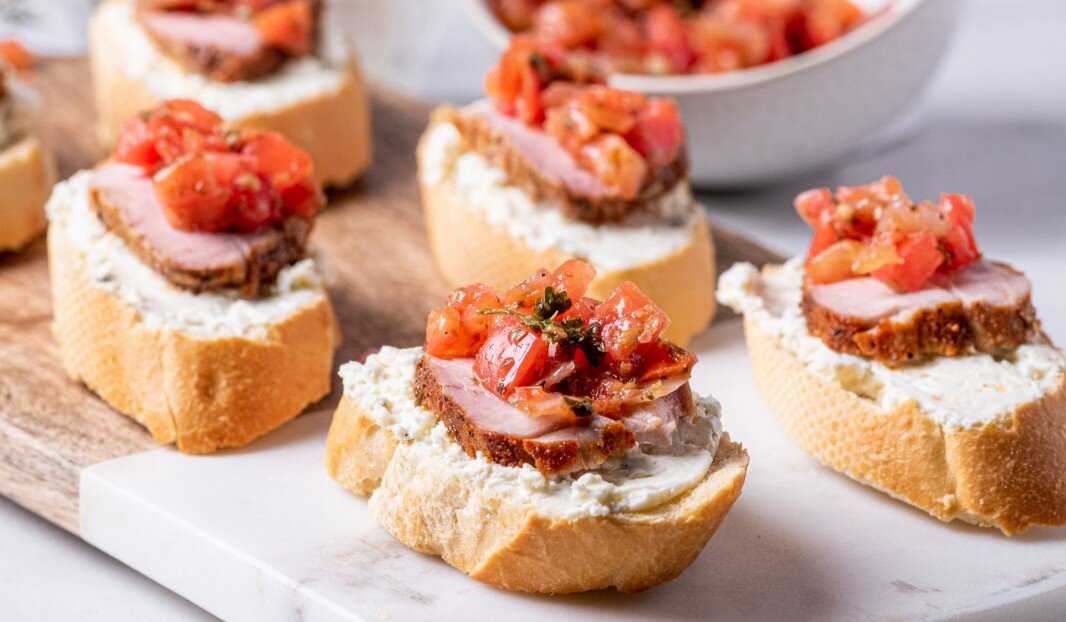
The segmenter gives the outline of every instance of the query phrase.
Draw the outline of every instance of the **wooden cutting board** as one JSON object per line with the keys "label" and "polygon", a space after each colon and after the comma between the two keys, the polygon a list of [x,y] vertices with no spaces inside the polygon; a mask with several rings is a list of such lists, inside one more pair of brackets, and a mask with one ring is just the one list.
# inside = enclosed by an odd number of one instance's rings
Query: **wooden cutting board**
{"label": "wooden cutting board", "polygon": [[[41,239],[20,254],[0,255],[0,493],[70,532],[78,532],[78,482],[81,469],[104,461],[157,447],[143,427],[110,408],[82,386],[71,381],[61,367],[50,332],[51,310],[45,244]],[[431,106],[378,87],[372,93],[375,152],[374,166],[354,188],[330,196],[331,207],[319,218],[313,242],[327,253],[338,280],[330,292],[344,332],[344,341],[335,359],[339,365],[380,344],[414,345],[422,341],[426,313],[449,291],[432,264],[424,231],[415,173],[414,148]],[[92,165],[103,156],[92,135],[93,110],[88,67],[84,59],[47,60],[26,78],[44,97],[61,179]],[[775,255],[740,236],[718,228],[714,234],[719,266],[728,266],[739,259],[760,263],[777,259]],[[324,400],[335,404],[339,389],[335,381],[334,393]]]}

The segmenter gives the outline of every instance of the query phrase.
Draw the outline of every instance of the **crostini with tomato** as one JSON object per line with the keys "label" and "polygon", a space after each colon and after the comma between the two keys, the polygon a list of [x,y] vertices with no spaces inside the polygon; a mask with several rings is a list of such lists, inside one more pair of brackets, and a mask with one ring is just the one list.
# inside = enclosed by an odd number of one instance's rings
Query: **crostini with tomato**
{"label": "crostini with tomato", "polygon": [[453,286],[477,280],[502,288],[541,266],[578,258],[596,267],[597,277],[590,286],[593,296],[605,297],[624,281],[633,281],[670,315],[673,321],[669,337],[683,344],[710,322],[715,308],[713,251],[709,227],[701,207],[693,201],[688,180],[684,127],[675,101],[609,88],[594,69],[570,56],[561,48],[529,37],[517,37],[485,79],[489,98],[461,108],[446,106],[436,110],[418,148],[419,172],[426,220],[435,259],[444,276]]}
{"label": "crostini with tomato", "polygon": [[1066,524],[1066,437],[1056,431],[1066,426],[1066,358],[1043,333],[1032,302],[1030,279],[1012,266],[983,258],[974,235],[975,205],[968,195],[944,193],[938,201],[913,201],[893,176],[863,186],[815,189],[797,196],[794,207],[815,232],[807,256],[759,271],[749,264],[738,264],[721,276],[719,299],[745,315],[745,329],[758,389],[797,445],[832,468],[924,510],[943,521],[958,519],[1013,534],[1032,526]]}
{"label": "crostini with tomato", "polygon": [[54,332],[66,370],[116,409],[144,424],[159,443],[175,443],[181,452],[204,453],[245,444],[288,421],[329,392],[333,353],[340,335],[327,293],[321,260],[308,251],[308,239],[325,195],[314,180],[312,157],[275,132],[238,128],[191,100],[169,100],[127,121],[112,155],[92,170],[82,171],[56,187],[49,202],[49,257],[55,313]]}
{"label": "crostini with tomato", "polygon": [[277,131],[310,154],[316,162],[315,181],[332,187],[350,184],[370,163],[369,101],[358,60],[328,17],[329,5],[321,0],[106,0],[96,8],[90,29],[93,82],[99,119],[98,130],[103,145],[113,147],[124,120],[167,99],[181,98],[199,101],[231,122],[244,126]]}
{"label": "crostini with tomato", "polygon": [[0,42],[0,187],[3,191],[0,195],[0,254],[20,250],[40,236],[46,227],[44,207],[56,177],[54,157],[41,126],[41,102],[37,94],[14,77],[13,72],[31,66],[34,58],[22,45],[14,41]]}
{"label": "crostini with tomato", "polygon": [[472,578],[505,589],[550,594],[612,588],[627,592],[641,591],[677,577],[699,554],[740,493],[748,462],[747,453],[722,430],[719,405],[713,398],[696,396],[688,384],[697,357],[665,338],[671,319],[632,282],[623,282],[601,302],[587,295],[597,273],[593,266],[572,258],[553,270],[542,269],[505,291],[480,283],[459,288],[428,317],[424,347],[403,349],[386,347],[364,360],[343,365],[344,396],[333,419],[327,442],[327,471],[351,492],[369,496],[369,511],[392,535],[414,550],[434,553]]}

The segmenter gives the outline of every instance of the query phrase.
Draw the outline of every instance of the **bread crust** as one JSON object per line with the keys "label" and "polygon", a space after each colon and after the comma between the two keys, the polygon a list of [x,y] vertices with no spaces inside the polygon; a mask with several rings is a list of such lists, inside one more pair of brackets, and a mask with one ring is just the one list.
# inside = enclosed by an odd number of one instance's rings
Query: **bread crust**
{"label": "bread crust", "polygon": [[[435,263],[447,282],[455,288],[479,281],[501,289],[522,281],[538,269],[557,266],[574,256],[558,248],[533,249],[458,200],[453,185],[446,181],[431,186],[420,179],[420,183],[425,222]],[[586,295],[603,301],[623,281],[632,281],[667,313],[671,321],[664,336],[683,347],[711,322],[716,311],[715,290],[715,257],[709,222],[701,216],[690,243],[673,254],[656,261],[621,270],[599,270]],[[425,146],[424,142],[418,147],[420,167]]]}
{"label": "bread crust", "polygon": [[595,224],[620,221],[631,213],[647,211],[647,205],[672,191],[679,184],[688,184],[688,167],[686,150],[683,145],[677,158],[671,163],[652,171],[635,199],[579,196],[556,180],[546,176],[527,159],[512,143],[509,137],[486,122],[482,117],[446,106],[434,111],[434,120],[454,124],[472,150],[477,152],[493,165],[504,170],[511,183],[520,188],[536,201],[556,205],[567,218]]}
{"label": "bread crust", "polygon": [[810,455],[835,470],[923,510],[943,521],[959,519],[985,527],[996,527],[1007,535],[1023,532],[1033,525],[1066,525],[1066,381],[1036,401],[1027,403],[995,422],[967,429],[946,428],[929,418],[913,400],[887,413],[842,387],[837,381],[813,374],[770,333],[761,329],[756,321],[745,319],[745,332],[758,392],[794,442]]}
{"label": "bread crust", "polygon": [[0,203],[0,252],[19,250],[37,237],[45,230],[46,222],[44,207],[55,181],[55,165],[51,153],[40,139],[34,136],[29,136],[17,141],[0,153]]}
{"label": "bread crust", "polygon": [[[370,166],[372,155],[370,124],[370,106],[367,86],[357,58],[354,54],[345,70],[345,78],[337,89],[322,96],[236,120],[237,125],[276,131],[283,134],[294,144],[308,152],[315,162],[314,181],[326,186],[339,187],[350,185]],[[103,147],[110,148],[116,141],[120,127],[127,119],[158,104],[160,100],[141,83],[126,76],[117,49],[111,42],[123,34],[107,32],[106,24],[96,15],[90,23],[90,61],[98,119],[97,134]],[[105,2],[118,2],[127,0],[105,0]]]}
{"label": "bread crust", "polygon": [[271,327],[265,340],[240,338],[198,339],[176,330],[147,326],[129,304],[92,284],[90,271],[82,253],[68,242],[63,231],[53,226],[48,241],[54,312],[53,332],[64,367],[72,378],[85,384],[113,407],[144,425],[160,444],[174,443],[184,453],[203,454],[227,447],[242,446],[296,417],[306,406],[329,394],[334,350],[339,342],[339,329],[327,297],[296,312]]}
{"label": "bread crust", "polygon": [[[834,350],[873,358],[888,365],[916,362],[934,356],[958,356],[977,352],[994,353],[1012,350],[1023,344],[1043,341],[1040,324],[1028,293],[1012,305],[996,306],[980,300],[965,306],[961,301],[946,302],[912,313],[903,321],[886,318],[871,320],[846,316],[818,304],[810,293],[810,283],[804,283],[802,306],[809,332]],[[1008,265],[998,264],[1013,271]]]}
{"label": "bread crust", "polygon": [[741,446],[724,436],[708,475],[692,489],[672,501],[650,511],[568,519],[540,513],[536,509],[496,495],[472,484],[463,474],[423,461],[410,445],[400,443],[365,414],[356,402],[346,396],[341,400],[329,432],[326,457],[327,470],[334,479],[356,494],[370,494],[369,511],[400,542],[419,552],[441,556],[445,561],[478,581],[509,590],[545,593],[569,593],[614,587],[621,592],[639,592],[675,578],[698,556],[739,495],[746,475],[748,456]]}

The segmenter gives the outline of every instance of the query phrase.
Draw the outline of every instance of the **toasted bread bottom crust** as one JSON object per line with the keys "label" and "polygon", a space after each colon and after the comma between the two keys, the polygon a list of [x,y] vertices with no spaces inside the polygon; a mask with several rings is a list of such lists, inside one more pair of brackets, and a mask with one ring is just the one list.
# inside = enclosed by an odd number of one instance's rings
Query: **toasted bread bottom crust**
{"label": "toasted bread bottom crust", "polygon": [[81,381],[116,409],[146,426],[159,444],[175,442],[181,452],[203,454],[227,447],[242,446],[297,416],[306,406],[329,394],[333,352],[339,341],[339,330],[328,298],[298,311],[272,327],[265,341],[233,337],[210,340],[192,338],[178,331],[147,327],[132,306],[93,285],[82,253],[68,243],[61,231],[53,229],[48,245],[54,308],[53,332],[65,367],[72,378]]}
{"label": "toasted bread bottom crust", "polygon": [[1014,349],[1023,344],[1042,341],[1040,323],[1028,294],[1012,306],[993,306],[981,301],[968,305],[955,301],[920,310],[901,322],[887,318],[879,320],[865,320],[843,315],[817,304],[809,293],[809,286],[804,283],[802,306],[809,332],[835,351],[870,357],[889,365],[921,361],[933,356],[955,356],[981,352],[993,354]]}
{"label": "toasted bread bottom crust", "polygon": [[923,510],[943,521],[960,519],[986,527],[995,527],[1008,535],[1022,532],[1032,525],[1066,525],[1066,381],[1051,393],[1020,407],[997,422],[968,429],[945,429],[924,414],[914,400],[890,412],[881,411],[871,402],[843,389],[837,381],[812,374],[769,333],[747,318],[745,331],[757,388],[774,415],[799,447],[829,467]]}
{"label": "toasted bread bottom crust", "polygon": [[28,137],[14,143],[0,154],[0,215],[0,252],[19,250],[43,232],[46,226],[44,207],[55,181],[55,169],[52,155],[37,137]]}
{"label": "toasted bread bottom crust", "polygon": [[[446,182],[431,186],[420,182],[425,222],[435,263],[447,282],[454,287],[480,282],[502,289],[521,281],[540,268],[554,268],[573,256],[559,249],[534,250],[459,201],[451,184]],[[667,313],[671,323],[664,336],[683,346],[711,322],[716,311],[714,250],[708,222],[702,217],[689,244],[676,252],[657,261],[621,270],[599,270],[586,295],[603,301],[623,281],[632,281]]]}
{"label": "toasted bread bottom crust", "polygon": [[[346,70],[346,78],[336,91],[265,113],[252,115],[236,121],[238,125],[282,132],[292,143],[309,152],[315,163],[314,180],[326,186],[343,187],[351,184],[370,166],[372,154],[370,123],[371,112],[367,87],[357,58],[353,56]],[[94,18],[90,25],[90,61],[98,119],[97,136],[103,148],[113,147],[123,123],[133,116],[158,104],[160,100],[142,84],[127,77],[121,65],[122,61],[111,42],[123,34],[108,32],[102,19]]]}
{"label": "toasted bread bottom crust", "polygon": [[399,444],[390,432],[372,421],[352,399],[344,396],[335,414],[327,442],[326,464],[328,473],[350,491],[370,496],[369,511],[400,542],[417,551],[438,556],[478,581],[509,590],[545,593],[569,593],[614,587],[623,592],[639,592],[675,578],[699,555],[741,493],[749,458],[741,446],[724,437],[708,474],[695,487],[674,500],[647,512],[567,519],[537,513],[537,509],[499,497],[474,484],[461,473],[422,463],[408,445]]}
{"label": "toasted bread bottom crust", "polygon": [[685,149],[681,150],[674,162],[655,171],[634,199],[623,199],[607,197],[597,198],[576,195],[557,181],[544,176],[512,143],[508,136],[493,127],[481,117],[446,106],[434,111],[433,122],[447,122],[455,126],[471,149],[486,158],[493,166],[501,168],[513,185],[520,188],[536,201],[556,205],[567,218],[594,224],[620,221],[630,214],[645,211],[647,205],[672,191],[679,184],[688,184],[688,167]]}

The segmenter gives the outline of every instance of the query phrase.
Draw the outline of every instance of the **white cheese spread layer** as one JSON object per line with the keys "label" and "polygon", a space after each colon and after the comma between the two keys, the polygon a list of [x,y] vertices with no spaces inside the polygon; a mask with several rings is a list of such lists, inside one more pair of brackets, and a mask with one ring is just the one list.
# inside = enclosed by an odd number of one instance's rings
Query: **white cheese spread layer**
{"label": "white cheese spread layer", "polygon": [[135,256],[120,237],[108,231],[92,209],[89,190],[92,171],[82,171],[56,186],[46,208],[51,225],[50,235],[62,235],[83,254],[94,286],[104,290],[129,304],[148,328],[177,330],[195,338],[214,339],[225,337],[242,337],[252,339],[265,339],[271,326],[300,310],[318,303],[326,296],[324,268],[320,259],[308,258],[281,270],[275,284],[257,299],[242,299],[236,290],[229,289],[197,294],[177,288]]}
{"label": "white cheese spread layer", "polygon": [[232,122],[252,115],[270,112],[330,93],[338,89],[345,79],[346,67],[350,57],[339,34],[335,32],[328,14],[322,18],[323,35],[320,54],[292,60],[284,64],[275,75],[257,81],[226,83],[212,81],[199,74],[189,73],[160,50],[136,19],[132,0],[102,3],[95,19],[102,20],[105,32],[113,35],[105,44],[113,47],[113,56],[127,77],[142,84],[147,90],[160,99],[181,98],[193,99]]}
{"label": "white cheese spread layer", "polygon": [[681,250],[690,243],[704,216],[701,209],[693,200],[688,184],[678,184],[671,192],[656,200],[662,203],[652,212],[676,215],[672,218],[651,220],[637,213],[622,222],[597,225],[568,220],[554,206],[535,203],[522,188],[508,184],[507,174],[501,169],[493,166],[479,153],[463,150],[463,139],[457,128],[449,123],[437,123],[425,137],[420,164],[420,174],[423,184],[434,185],[444,182],[450,183],[460,203],[480,215],[492,225],[502,229],[534,250],[556,248],[583,260],[602,270],[623,270],[665,258]]}
{"label": "white cheese spread layer", "polygon": [[368,416],[409,446],[409,450],[417,452],[420,460],[457,472],[489,493],[517,502],[535,504],[540,511],[572,519],[588,516],[604,516],[615,513],[647,511],[660,506],[697,485],[709,470],[721,436],[720,405],[708,397],[696,400],[701,414],[711,420],[710,442],[705,446],[686,445],[674,448],[668,453],[646,453],[639,448],[594,470],[559,476],[546,477],[530,465],[510,467],[489,462],[481,454],[472,459],[450,438],[445,427],[434,414],[416,404],[412,386],[416,365],[422,355],[422,349],[384,347],[364,363],[352,362],[343,365],[340,370],[345,396],[356,401]]}
{"label": "white cheese spread layer", "polygon": [[1030,344],[1019,347],[1007,359],[981,354],[953,357],[937,357],[924,363],[892,369],[869,358],[837,352],[809,333],[800,306],[804,273],[802,258],[793,258],[778,268],[762,273],[753,265],[744,262],[734,265],[719,278],[718,299],[776,337],[782,347],[790,352],[814,374],[835,380],[845,389],[889,411],[914,400],[930,418],[946,428],[968,428],[990,423],[1053,390],[1066,380],[1066,357],[1054,347],[1046,344]]}

